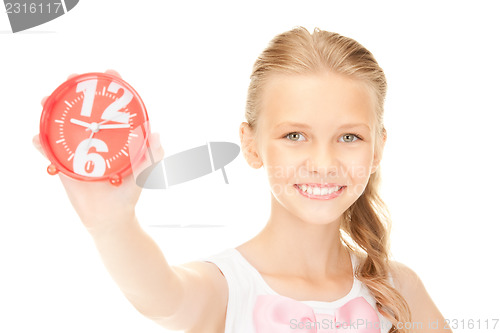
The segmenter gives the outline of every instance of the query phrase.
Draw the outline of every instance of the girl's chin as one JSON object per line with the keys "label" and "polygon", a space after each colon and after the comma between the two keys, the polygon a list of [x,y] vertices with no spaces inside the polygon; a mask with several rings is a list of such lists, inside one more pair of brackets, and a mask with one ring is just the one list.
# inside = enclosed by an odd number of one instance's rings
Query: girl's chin
{"label": "girl's chin", "polygon": [[305,214],[305,212],[296,212],[295,213],[299,220],[305,224],[322,226],[320,225],[328,225],[334,223],[340,223],[341,218],[341,214],[338,212],[330,212],[332,213],[324,212],[321,214],[310,212],[309,214]]}

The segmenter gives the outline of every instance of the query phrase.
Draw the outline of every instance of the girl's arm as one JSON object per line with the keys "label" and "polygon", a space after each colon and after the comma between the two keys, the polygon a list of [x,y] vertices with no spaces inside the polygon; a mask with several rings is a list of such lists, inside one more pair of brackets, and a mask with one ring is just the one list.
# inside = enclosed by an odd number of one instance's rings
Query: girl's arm
{"label": "girl's arm", "polygon": [[391,273],[393,277],[396,289],[401,293],[409,305],[412,317],[412,321],[409,325],[411,333],[452,333],[442,314],[434,303],[427,291],[422,281],[414,271],[405,265],[395,261],[391,261],[392,268]]}
{"label": "girl's arm", "polygon": [[[170,266],[156,243],[141,227],[135,215],[135,207],[142,189],[136,184],[132,174],[124,178],[120,187],[113,186],[107,182],[83,182],[72,179],[62,174],[58,175],[73,206],[83,224],[92,237],[103,262],[109,273],[132,305],[142,314],[169,329],[204,332],[220,331],[224,322],[227,299],[227,285],[223,276],[214,264],[202,262],[195,262],[177,266]],[[162,160],[163,154],[158,135],[151,135],[150,144],[155,161]],[[34,146],[45,156],[37,135],[33,139]],[[137,167],[138,173],[148,166],[145,156]],[[116,75],[115,71],[106,71]]]}
{"label": "girl's arm", "polygon": [[[221,331],[224,323],[227,300],[227,285],[224,277],[214,264],[203,262],[194,262],[176,266],[169,266],[161,250],[151,237],[142,229],[135,215],[135,205],[142,190],[135,183],[132,175],[124,178],[121,187],[115,187],[107,182],[81,182],[59,174],[60,179],[72,204],[84,225],[92,237],[102,260],[107,270],[131,304],[142,314],[168,329],[200,332]],[[161,160],[163,152],[157,135],[153,135],[150,143],[156,160]],[[39,137],[35,136],[32,141],[37,149],[44,154],[39,142]]]}
{"label": "girl's arm", "polygon": [[106,228],[95,230],[91,233],[97,248],[108,271],[129,301],[140,313],[168,329],[179,330],[191,330],[197,332],[223,331],[227,298],[227,288],[224,276],[220,272],[213,264],[201,262],[194,262],[178,266],[169,266],[161,250],[153,240],[140,226],[136,218],[132,217],[128,220],[109,224]]}

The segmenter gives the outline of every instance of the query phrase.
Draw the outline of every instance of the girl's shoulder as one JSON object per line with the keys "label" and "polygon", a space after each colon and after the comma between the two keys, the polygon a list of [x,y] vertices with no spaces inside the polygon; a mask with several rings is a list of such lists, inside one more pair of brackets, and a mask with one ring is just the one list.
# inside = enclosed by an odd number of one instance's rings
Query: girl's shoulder
{"label": "girl's shoulder", "polygon": [[431,331],[434,333],[439,333],[444,332],[451,333],[449,329],[445,330],[445,321],[443,316],[440,312],[427,291],[422,280],[415,271],[406,265],[398,261],[390,260],[389,264],[390,268],[390,273],[393,279],[394,286],[407,302],[411,312],[412,322],[415,323],[423,323],[423,330],[416,330],[416,332],[429,332],[425,328],[431,323],[439,322],[439,326]]}
{"label": "girl's shoulder", "polygon": [[415,286],[420,285],[423,287],[423,284],[416,272],[406,265],[400,262],[393,260],[389,260],[389,270],[393,280],[395,288],[401,293],[411,293],[415,290]]}

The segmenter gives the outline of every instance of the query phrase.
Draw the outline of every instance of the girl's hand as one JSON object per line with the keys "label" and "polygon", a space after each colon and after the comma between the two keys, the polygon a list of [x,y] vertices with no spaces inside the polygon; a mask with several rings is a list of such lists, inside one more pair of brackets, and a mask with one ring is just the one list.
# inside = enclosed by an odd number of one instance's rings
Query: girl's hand
{"label": "girl's hand", "polygon": [[[60,179],[74,208],[87,229],[92,233],[111,226],[111,224],[129,220],[135,218],[135,207],[141,192],[142,188],[137,185],[132,173],[123,178],[121,186],[114,186],[108,181],[95,181],[87,182],[81,181],[68,177],[62,173],[58,173]],[[153,153],[153,157],[155,161],[162,161],[164,153],[157,133],[153,133],[149,140],[149,144]],[[134,170],[139,170],[136,174],[150,165],[145,155],[134,168]],[[46,157],[39,140],[39,135],[33,136],[33,143],[38,150]],[[106,73],[112,74],[121,77],[118,73],[112,70],[107,70]],[[46,96],[42,101],[42,107],[47,99]],[[67,77],[70,79],[78,74],[74,74]]]}

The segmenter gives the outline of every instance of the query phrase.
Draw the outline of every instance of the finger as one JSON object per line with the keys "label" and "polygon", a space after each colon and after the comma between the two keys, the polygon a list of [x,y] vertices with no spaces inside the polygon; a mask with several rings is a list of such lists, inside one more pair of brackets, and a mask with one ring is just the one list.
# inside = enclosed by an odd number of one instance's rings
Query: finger
{"label": "finger", "polygon": [[69,80],[79,75],[80,74],[72,73],[74,74],[70,74],[67,79],[68,80]]}
{"label": "finger", "polygon": [[[41,103],[42,107],[44,107],[45,103],[47,100],[49,96],[45,96],[42,100]],[[69,80],[79,75],[80,74],[72,73],[74,74],[70,74],[67,79],[68,80]]]}
{"label": "finger", "polygon": [[32,138],[32,142],[36,149],[45,157],[46,157],[45,153],[44,152],[39,139],[39,135],[37,134]]}
{"label": "finger", "polygon": [[149,145],[138,167],[139,173],[151,165],[159,162],[163,159],[164,155],[164,151],[161,145],[159,133],[152,133],[148,139],[148,143]]}
{"label": "finger", "polygon": [[107,69],[105,72],[105,73],[116,76],[120,78],[122,78],[120,74],[115,70],[111,69]]}
{"label": "finger", "polygon": [[45,103],[47,100],[49,96],[45,96],[41,101],[42,108],[43,106],[44,108]]}

